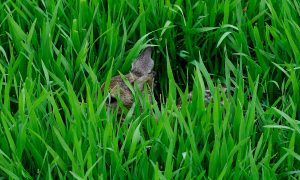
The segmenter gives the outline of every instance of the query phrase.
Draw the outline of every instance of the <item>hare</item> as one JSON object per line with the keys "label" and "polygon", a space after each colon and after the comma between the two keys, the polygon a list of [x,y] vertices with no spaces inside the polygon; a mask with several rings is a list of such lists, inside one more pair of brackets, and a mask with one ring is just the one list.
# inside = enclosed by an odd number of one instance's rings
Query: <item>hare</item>
{"label": "hare", "polygon": [[[145,83],[148,87],[148,90],[151,91],[151,87],[153,86],[155,73],[153,70],[154,65],[154,61],[151,58],[152,47],[146,47],[142,52],[132,64],[132,66],[131,71],[127,74],[125,75],[125,79],[133,85],[136,84],[138,89],[144,94],[144,87]],[[107,105],[114,108],[117,107],[118,103],[117,104],[117,99],[121,100],[125,107],[129,108],[132,106],[133,102],[133,97],[132,93],[130,89],[126,84],[123,79],[119,74],[118,76],[116,76],[112,77],[109,87],[109,93],[110,97],[107,103]],[[102,84],[101,89],[102,93],[103,93],[105,85],[106,84]],[[149,99],[151,102],[151,96],[149,92]]]}
{"label": "hare", "polygon": [[[146,47],[142,52],[132,64],[132,67],[129,73],[124,76],[127,81],[132,85],[136,84],[139,91],[144,95],[144,87],[145,83],[148,87],[149,94],[149,100],[152,101],[151,96],[151,90],[154,85],[154,81],[155,73],[153,70],[154,62],[151,58],[152,47]],[[120,75],[112,77],[109,87],[109,93],[110,97],[106,105],[111,107],[116,108],[118,104],[117,99],[121,100],[125,107],[130,108],[133,103],[133,97],[132,93],[130,89],[126,84],[123,79]],[[205,96],[204,98],[206,106],[212,99],[211,91],[207,87],[205,90]],[[188,102],[192,101],[192,92],[190,92],[188,98]],[[176,106],[181,109],[181,98]],[[105,85],[105,84],[101,84],[101,90],[103,94]],[[224,87],[221,89],[225,92],[228,90]],[[222,99],[221,103],[222,107],[224,103]]]}

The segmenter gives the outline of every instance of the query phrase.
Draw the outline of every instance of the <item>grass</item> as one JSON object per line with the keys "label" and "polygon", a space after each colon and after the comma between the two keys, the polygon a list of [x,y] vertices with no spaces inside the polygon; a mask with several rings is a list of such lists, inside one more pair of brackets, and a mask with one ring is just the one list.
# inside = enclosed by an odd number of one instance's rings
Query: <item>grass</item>
{"label": "grass", "polygon": [[[1,179],[134,179],[138,178],[167,179],[300,179],[300,147],[296,145],[300,138],[299,74],[300,54],[300,3],[296,0],[253,0],[245,2],[234,0],[178,0],[170,1],[120,0],[118,4],[111,0],[103,1],[71,0],[47,1],[27,0],[19,1],[5,0],[0,2],[0,173]],[[105,105],[107,91],[103,94],[98,94],[101,84],[109,81],[112,76],[128,72],[134,59],[147,44],[155,45],[154,55],[157,86],[153,95],[156,100],[152,104],[137,92],[134,96],[135,102],[131,109],[121,108],[122,116],[118,115],[117,110],[107,109]],[[214,99],[205,107],[203,93],[206,85],[212,92]],[[218,93],[217,88],[221,84],[232,90],[231,93]],[[192,102],[188,102],[187,98],[190,91],[194,94]],[[175,104],[180,98],[182,101],[181,110]],[[224,100],[224,106],[220,105],[220,100]]]}

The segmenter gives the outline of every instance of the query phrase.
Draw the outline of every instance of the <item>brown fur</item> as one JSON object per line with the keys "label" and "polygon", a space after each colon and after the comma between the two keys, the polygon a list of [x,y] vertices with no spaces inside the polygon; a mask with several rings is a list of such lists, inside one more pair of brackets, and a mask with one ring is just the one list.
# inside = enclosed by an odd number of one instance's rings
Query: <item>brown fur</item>
{"label": "brown fur", "polygon": [[[152,71],[154,63],[152,59],[151,58],[151,47],[147,47],[132,64],[132,68],[130,72],[126,75],[125,74],[125,79],[129,81],[134,88],[134,84],[136,84],[139,90],[144,94],[144,87],[145,83],[148,87],[149,91],[149,93],[151,89],[154,82],[154,79],[155,73]],[[132,106],[133,100],[132,92],[123,80],[121,76],[120,75],[112,77],[109,87],[110,100],[112,100],[106,104],[112,107],[117,107],[117,99],[121,100],[125,107],[129,108]],[[104,90],[105,84],[102,84],[101,89],[102,93]],[[150,93],[149,94],[149,98],[151,99]]]}

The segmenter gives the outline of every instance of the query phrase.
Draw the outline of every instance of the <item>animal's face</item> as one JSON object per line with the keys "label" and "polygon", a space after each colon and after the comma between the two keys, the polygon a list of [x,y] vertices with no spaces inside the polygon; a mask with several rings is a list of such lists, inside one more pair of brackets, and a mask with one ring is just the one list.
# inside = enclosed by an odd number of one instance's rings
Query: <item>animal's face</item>
{"label": "animal's face", "polygon": [[[147,47],[132,64],[132,68],[129,74],[125,75],[124,77],[132,86],[137,85],[137,87],[143,94],[144,92],[144,87],[145,83],[148,87],[148,90],[151,90],[151,88],[154,82],[154,78],[155,74],[152,70],[153,70],[154,63],[152,59],[151,58],[151,51],[152,51],[151,47]],[[112,77],[109,88],[109,93],[110,97],[107,103],[107,105],[111,106],[112,107],[117,107],[117,99],[121,100],[124,105],[129,108],[132,104],[133,102],[133,98],[132,93],[128,86],[126,84],[123,79],[119,74],[118,76]],[[102,93],[104,88],[104,87],[104,83],[101,87]],[[149,95],[150,97],[150,92]]]}

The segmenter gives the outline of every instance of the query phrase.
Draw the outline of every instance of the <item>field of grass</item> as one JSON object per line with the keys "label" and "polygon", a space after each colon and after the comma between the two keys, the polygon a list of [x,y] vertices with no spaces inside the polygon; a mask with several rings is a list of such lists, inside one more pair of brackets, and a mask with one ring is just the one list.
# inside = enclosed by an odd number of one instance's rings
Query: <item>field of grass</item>
{"label": "field of grass", "polygon": [[[231,0],[43,0],[1,0],[0,5],[0,179],[190,179],[300,179],[300,138],[300,89],[300,0],[251,0],[247,1]],[[154,45],[152,57],[155,61],[156,83],[153,96],[156,100],[151,104],[139,93],[134,94],[135,102],[131,109],[120,108],[122,114],[118,115],[118,110],[106,108],[107,92],[99,93],[99,89],[102,83],[109,82],[112,76],[128,73],[132,62],[146,45]],[[205,108],[203,91],[205,87],[209,87],[214,98]],[[217,87],[225,86],[232,91],[218,94]],[[187,97],[191,90],[193,94],[192,102],[188,102]],[[175,105],[180,98],[182,102],[180,109]],[[224,106],[220,105],[220,100],[224,100]]]}

